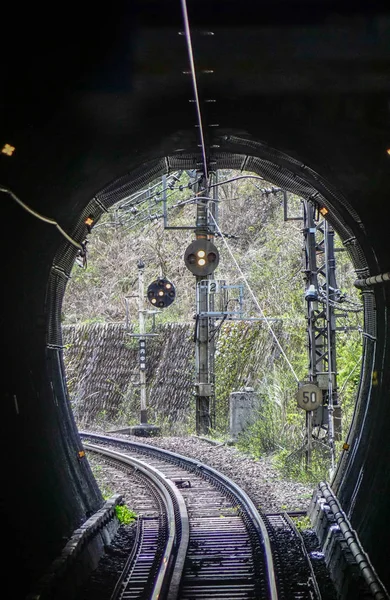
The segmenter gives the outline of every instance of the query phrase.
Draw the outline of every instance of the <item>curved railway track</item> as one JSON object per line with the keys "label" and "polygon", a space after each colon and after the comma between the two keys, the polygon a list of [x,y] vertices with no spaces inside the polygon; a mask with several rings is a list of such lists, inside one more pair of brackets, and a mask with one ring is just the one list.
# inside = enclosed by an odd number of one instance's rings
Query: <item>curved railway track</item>
{"label": "curved railway track", "polygon": [[[162,563],[166,579],[172,578],[173,584],[164,583],[159,598],[190,600],[204,599],[255,600],[277,600],[278,594],[271,547],[266,525],[248,496],[232,481],[212,468],[197,461],[156,447],[112,437],[80,432],[86,450],[98,451],[97,442],[101,449],[111,453],[111,460],[116,452],[130,460],[144,456],[149,466],[160,472],[160,481],[169,482],[184,499],[189,519],[189,538],[186,553],[184,549],[185,543],[181,542],[181,553],[178,558],[174,547],[169,558],[166,553]],[[130,575],[126,575],[129,589],[136,586]],[[159,570],[152,575],[156,580],[163,577]],[[169,563],[174,569],[169,573],[163,566]],[[153,597],[139,595],[138,598],[149,598]],[[142,468],[146,470],[147,465],[142,462]],[[126,595],[122,598],[138,597]],[[137,554],[142,558],[142,551]]]}
{"label": "curved railway track", "polygon": [[174,483],[153,467],[137,459],[109,449],[91,444],[86,444],[86,450],[101,455],[117,468],[131,469],[131,477],[139,482],[148,493],[143,493],[142,506],[143,515],[138,519],[134,545],[121,575],[111,596],[111,600],[134,600],[143,598],[153,600],[160,598],[174,599],[178,597],[179,587],[189,540],[189,529],[187,509],[183,498]]}
{"label": "curved railway track", "polygon": [[[138,476],[148,471],[167,489],[170,500],[164,502],[164,507],[172,501],[174,505],[165,521],[171,523],[175,521],[176,533],[164,533],[164,524],[156,528],[157,516],[163,513],[160,500],[153,509],[145,502],[145,491],[141,493],[141,511],[144,515],[141,524],[148,536],[146,554],[138,541],[132,555],[139,556],[139,565],[131,557],[128,562],[130,566],[116,586],[116,590],[128,590],[123,596],[113,595],[111,600],[141,598],[164,598],[186,600],[209,599],[304,600],[329,600],[329,595],[322,596],[311,560],[302,537],[288,513],[260,515],[247,495],[232,481],[212,468],[198,461],[158,447],[114,437],[82,432],[81,436],[86,450],[103,452],[111,460],[120,458],[137,469]],[[169,538],[176,541],[171,544],[171,553],[162,554],[162,541]],[[156,582],[155,595],[145,595],[145,590]],[[158,546],[164,559],[156,559]],[[151,486],[144,479],[142,491]],[[156,538],[152,540],[153,525]],[[179,511],[174,504],[182,506]]]}

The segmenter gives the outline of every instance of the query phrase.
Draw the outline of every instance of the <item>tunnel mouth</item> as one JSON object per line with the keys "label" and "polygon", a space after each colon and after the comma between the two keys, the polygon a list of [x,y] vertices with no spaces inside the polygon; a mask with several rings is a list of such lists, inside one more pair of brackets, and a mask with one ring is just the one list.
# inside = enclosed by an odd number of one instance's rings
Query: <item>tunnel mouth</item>
{"label": "tunnel mouth", "polygon": [[[364,226],[355,210],[341,194],[327,181],[309,167],[279,151],[264,144],[245,137],[228,135],[221,138],[218,150],[213,152],[209,165],[210,170],[228,169],[255,173],[267,181],[312,203],[315,207],[326,211],[326,218],[340,238],[348,253],[357,275],[361,279],[370,276],[369,264],[375,264],[375,256],[365,237]],[[93,216],[93,224],[114,205],[133,194],[158,177],[176,170],[202,169],[201,155],[196,152],[192,153],[179,149],[174,153],[144,162],[103,187],[86,204],[71,235],[75,241],[82,242],[86,239],[86,222]],[[63,349],[61,319],[61,310],[67,282],[79,250],[65,240],[58,249],[52,266],[47,289],[47,349],[62,353]],[[354,416],[345,442],[352,438],[363,428],[370,399],[370,386],[375,359],[376,311],[374,293],[370,288],[362,291],[364,318],[362,369]],[[335,490],[345,478],[350,456],[348,452],[342,451],[333,480]]]}

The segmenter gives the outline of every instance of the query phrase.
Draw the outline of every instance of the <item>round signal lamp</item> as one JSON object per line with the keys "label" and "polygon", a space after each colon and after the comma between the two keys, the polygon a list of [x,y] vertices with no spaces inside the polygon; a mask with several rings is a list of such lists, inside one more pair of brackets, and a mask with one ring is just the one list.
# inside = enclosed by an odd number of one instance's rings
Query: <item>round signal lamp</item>
{"label": "round signal lamp", "polygon": [[214,272],[218,265],[219,261],[219,253],[217,248],[209,239],[200,238],[193,241],[186,249],[184,255],[184,261],[187,268],[196,276],[204,277]]}
{"label": "round signal lamp", "polygon": [[148,286],[147,293],[147,297],[150,303],[154,306],[160,308],[164,308],[169,306],[175,299],[176,293],[174,284],[164,277],[160,277],[155,280]]}

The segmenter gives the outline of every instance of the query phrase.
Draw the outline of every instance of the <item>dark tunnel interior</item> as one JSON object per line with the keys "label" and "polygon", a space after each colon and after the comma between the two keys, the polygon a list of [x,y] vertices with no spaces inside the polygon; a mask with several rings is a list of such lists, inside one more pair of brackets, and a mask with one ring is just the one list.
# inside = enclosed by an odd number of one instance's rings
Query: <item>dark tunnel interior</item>
{"label": "dark tunnel interior", "polygon": [[[114,203],[162,173],[179,168],[200,168],[202,163],[183,29],[180,2],[144,0],[101,7],[71,4],[55,9],[24,7],[7,8],[2,57],[0,189],[2,203],[3,285],[3,465],[2,521],[8,546],[3,569],[11,582],[22,563],[25,577],[17,579],[17,598],[23,598],[58,553],[73,530],[102,505],[102,497],[87,463],[79,459],[81,444],[69,404],[64,374],[60,317],[62,299],[77,250],[53,225],[36,218],[16,201],[15,197],[39,214],[52,219],[79,244],[86,236],[85,216],[97,218]],[[188,3],[196,59],[209,169],[235,168],[254,172],[329,209],[329,218],[351,256],[359,280],[390,272],[390,250],[387,213],[390,183],[390,8],[375,2],[355,2],[353,10],[340,2],[323,1],[312,3],[296,0],[241,4],[234,0]],[[390,373],[389,283],[364,285],[364,353],[356,414],[332,486],[385,586],[390,587],[387,559],[389,551],[390,446],[388,440]]]}

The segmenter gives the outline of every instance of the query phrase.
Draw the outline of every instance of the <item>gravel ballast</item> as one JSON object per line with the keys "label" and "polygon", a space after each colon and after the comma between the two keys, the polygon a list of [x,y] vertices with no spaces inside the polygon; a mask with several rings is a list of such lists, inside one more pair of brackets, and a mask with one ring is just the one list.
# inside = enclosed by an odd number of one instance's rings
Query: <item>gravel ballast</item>
{"label": "gravel ballast", "polygon": [[[164,437],[144,438],[116,433],[111,436],[159,447],[193,458],[214,468],[230,478],[246,492],[260,511],[267,513],[286,511],[304,511],[308,509],[314,486],[307,485],[282,478],[272,463],[272,458],[266,457],[255,459],[246,455],[233,446],[211,443],[195,436],[187,437]],[[116,492],[121,492],[115,488],[115,482],[104,482]]]}

